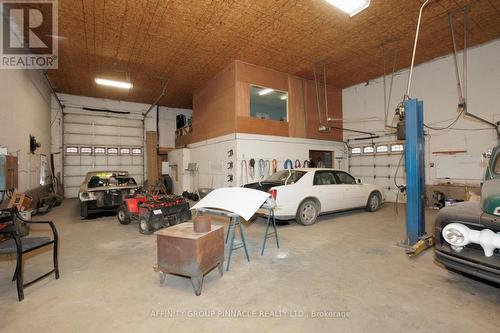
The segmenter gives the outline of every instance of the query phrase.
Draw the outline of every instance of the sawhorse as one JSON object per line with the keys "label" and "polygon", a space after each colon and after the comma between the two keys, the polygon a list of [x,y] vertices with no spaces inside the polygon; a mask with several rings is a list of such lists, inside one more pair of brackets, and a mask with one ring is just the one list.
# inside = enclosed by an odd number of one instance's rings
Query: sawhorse
{"label": "sawhorse", "polygon": [[[261,256],[263,256],[266,244],[267,239],[273,236],[275,237],[277,248],[279,248],[279,241],[278,234],[275,217],[274,212],[274,208],[265,204],[263,207],[264,208],[268,210],[268,214],[263,244],[261,252]],[[270,233],[269,233],[269,229],[272,224],[274,231]]]}
{"label": "sawhorse", "polygon": [[[204,208],[200,208],[195,211],[200,214],[205,213],[210,215],[230,217],[228,218],[230,219],[228,228],[226,232],[225,242],[228,243],[229,236],[231,237],[228,249],[229,250],[226,271],[229,271],[230,264],[233,250],[243,247],[245,252],[246,257],[248,262],[250,262],[248,251],[246,243],[246,239],[241,223],[241,219],[239,215],[235,213],[227,211],[212,209]],[[241,241],[235,241],[235,236],[237,226],[240,234]]]}

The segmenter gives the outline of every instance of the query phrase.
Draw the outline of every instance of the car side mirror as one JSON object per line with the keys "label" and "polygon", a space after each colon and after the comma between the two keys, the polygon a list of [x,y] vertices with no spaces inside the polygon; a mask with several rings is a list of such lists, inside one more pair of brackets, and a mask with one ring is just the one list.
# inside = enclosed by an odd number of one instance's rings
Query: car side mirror
{"label": "car side mirror", "polygon": [[362,180],[359,178],[356,180],[357,184],[362,184]]}

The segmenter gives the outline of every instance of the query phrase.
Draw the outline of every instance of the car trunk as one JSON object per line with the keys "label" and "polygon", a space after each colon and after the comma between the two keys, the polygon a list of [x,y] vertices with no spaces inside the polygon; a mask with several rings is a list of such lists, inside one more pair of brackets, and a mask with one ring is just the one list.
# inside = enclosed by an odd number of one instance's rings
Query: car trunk
{"label": "car trunk", "polygon": [[264,181],[260,182],[251,183],[244,185],[245,188],[249,188],[259,190],[264,192],[268,192],[272,187],[284,185],[284,184],[280,182],[275,182]]}

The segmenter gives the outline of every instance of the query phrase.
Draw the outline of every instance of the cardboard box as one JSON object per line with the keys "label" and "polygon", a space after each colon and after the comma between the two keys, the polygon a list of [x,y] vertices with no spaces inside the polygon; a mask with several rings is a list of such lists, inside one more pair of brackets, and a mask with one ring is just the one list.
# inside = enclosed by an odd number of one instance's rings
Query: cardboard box
{"label": "cardboard box", "polygon": [[15,206],[16,206],[18,211],[23,211],[27,210],[31,208],[32,198],[26,195],[27,194],[19,193],[15,192],[12,196],[7,207],[7,208],[11,208]]}

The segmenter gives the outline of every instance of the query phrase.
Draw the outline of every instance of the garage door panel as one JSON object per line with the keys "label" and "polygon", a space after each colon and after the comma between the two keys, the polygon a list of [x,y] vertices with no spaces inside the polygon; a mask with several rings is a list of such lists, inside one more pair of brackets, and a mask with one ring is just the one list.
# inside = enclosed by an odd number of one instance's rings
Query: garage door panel
{"label": "garage door panel", "polygon": [[132,164],[132,157],[130,156],[123,156],[119,157],[121,158],[121,164]]}
{"label": "garage door panel", "polygon": [[78,155],[66,155],[65,158],[65,165],[70,165],[68,166],[75,165],[80,165],[80,156]]}
{"label": "garage door panel", "polygon": [[81,175],[75,176],[71,176],[65,175],[65,187],[79,187],[83,181],[84,179],[84,177],[80,176]]}
{"label": "garage door panel", "polygon": [[66,165],[64,169],[64,171],[65,177],[72,176],[76,176],[80,177],[82,173],[82,169],[80,165],[76,166],[72,165]]}
{"label": "garage door panel", "polygon": [[88,156],[82,155],[80,165],[87,166],[92,166],[94,163],[94,157],[92,156]]}
{"label": "garage door panel", "polygon": [[130,128],[125,128],[121,127],[121,128],[106,126],[95,126],[93,127],[92,128],[92,132],[91,132],[87,134],[92,134],[98,136],[100,135],[105,136],[122,136],[126,137],[130,136],[133,137],[133,136],[142,138],[142,129]]}
{"label": "garage door panel", "polygon": [[126,170],[127,171],[132,174],[138,175],[137,174],[143,175],[143,170],[142,166],[128,166]]}
{"label": "garage door panel", "polygon": [[69,188],[65,187],[65,197],[68,198],[77,198],[78,196],[78,188]]}
{"label": "garage door panel", "polygon": [[65,123],[77,123],[86,126],[91,126],[92,124],[105,125],[115,126],[119,126],[142,127],[142,121],[138,119],[134,119],[119,117],[108,117],[96,115],[90,115],[69,113],[65,113],[64,117]]}
{"label": "garage door panel", "polygon": [[119,143],[120,141],[121,145],[121,146],[128,147],[126,146],[135,147],[142,147],[143,145],[143,141],[141,136],[141,138],[129,137],[120,137]]}
{"label": "garage door panel", "polygon": [[138,165],[142,166],[144,164],[143,159],[144,158],[133,158],[132,163],[130,164],[134,165]]}
{"label": "garage door panel", "polygon": [[[142,120],[113,117],[89,114],[68,114],[64,115],[65,127],[64,141],[66,146],[91,147],[101,147],[132,148],[139,147],[143,150],[143,125]],[[140,185],[143,181],[143,176],[144,160],[142,155],[109,155],[65,155],[64,163],[65,167],[65,174],[64,181],[66,197],[76,197],[81,182],[84,178],[87,172],[113,169],[116,170],[124,170],[130,172]]]}
{"label": "garage door panel", "polygon": [[121,158],[118,156],[108,156],[107,164],[110,165],[120,165],[121,163]]}

